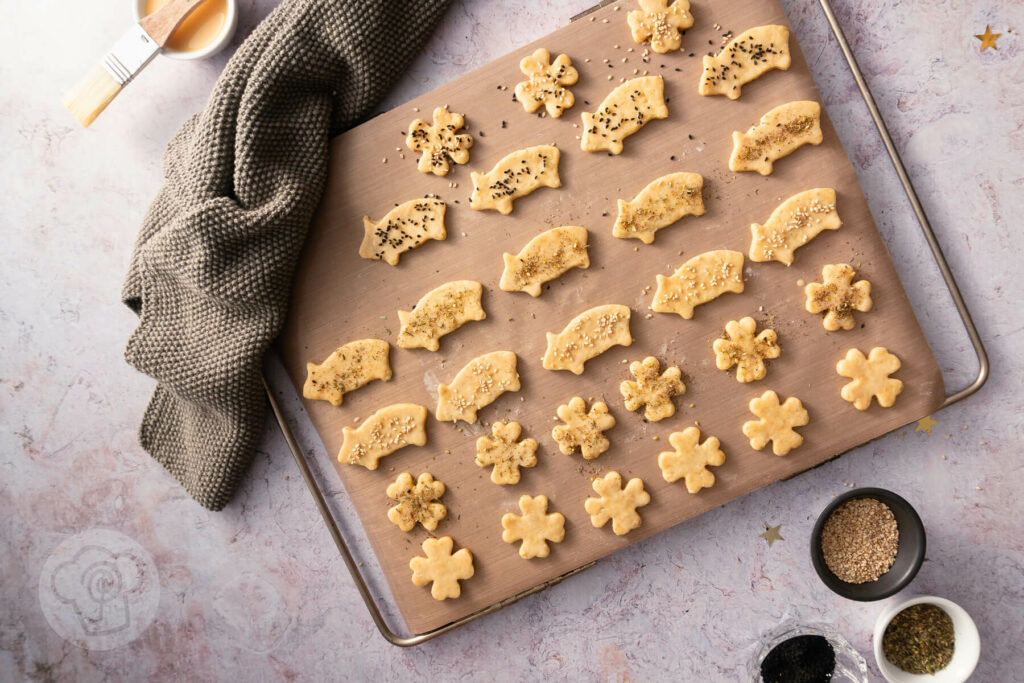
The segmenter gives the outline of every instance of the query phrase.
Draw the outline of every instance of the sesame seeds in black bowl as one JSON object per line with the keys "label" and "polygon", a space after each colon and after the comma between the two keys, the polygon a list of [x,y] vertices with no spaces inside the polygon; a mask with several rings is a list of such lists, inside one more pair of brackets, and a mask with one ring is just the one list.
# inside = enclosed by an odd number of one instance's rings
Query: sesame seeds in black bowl
{"label": "sesame seeds in black bowl", "polygon": [[893,492],[878,488],[860,488],[838,495],[819,515],[811,535],[811,559],[818,576],[831,590],[848,599],[863,601],[879,600],[897,593],[909,584],[919,571],[925,555],[926,543],[924,527],[914,508],[904,499]]}

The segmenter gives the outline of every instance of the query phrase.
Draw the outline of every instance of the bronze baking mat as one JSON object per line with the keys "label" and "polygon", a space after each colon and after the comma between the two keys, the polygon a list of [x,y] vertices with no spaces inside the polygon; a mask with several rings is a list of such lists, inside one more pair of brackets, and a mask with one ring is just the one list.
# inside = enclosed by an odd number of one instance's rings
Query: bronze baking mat
{"label": "bronze baking mat", "polygon": [[[641,59],[643,48],[631,40],[625,18],[631,2],[605,8],[337,137],[333,143],[329,185],[306,242],[279,350],[299,392],[307,361],[320,362],[342,343],[370,336],[390,341],[394,378],[347,394],[342,408],[320,401],[303,402],[329,454],[338,452],[342,433],[385,405],[411,400],[435,411],[438,382],[449,382],[463,365],[482,353],[503,349],[517,352],[523,391],[507,394],[480,412],[481,423],[514,418],[539,445],[537,468],[525,469],[519,485],[499,487],[474,463],[475,439],[491,431],[482,424],[453,426],[428,418],[428,446],[405,448],[382,460],[378,471],[345,465],[336,467],[374,548],[408,629],[419,634],[504,599],[767,484],[785,478],[934,411],[944,398],[942,377],[869,211],[856,174],[826,114],[822,115],[823,145],[803,148],[776,163],[772,176],[728,171],[732,130],[745,130],[774,106],[795,99],[820,99],[795,36],[789,40],[794,63],[787,72],[772,71],[746,86],[739,100],[697,95],[702,54],[720,49],[722,33],[788,21],[775,1],[693,2],[696,25],[685,33],[681,52]],[[657,273],[668,275],[692,255],[718,248],[748,252],[751,222],[764,222],[781,200],[812,187],[835,187],[843,226],[797,250],[793,266],[745,262],[746,290],[698,307],[692,321],[664,313],[647,317]],[[645,71],[664,77],[670,118],[652,122],[626,142],[622,156],[579,150],[580,112],[594,110],[612,87]],[[688,218],[658,232],[654,245],[611,237],[617,198],[630,199],[651,180],[675,170],[701,173],[707,214]],[[560,146],[562,186],[517,200],[511,216],[469,209],[470,170],[487,171],[509,151],[547,142]],[[498,290],[503,252],[517,253],[532,236],[558,225],[580,225],[590,230],[590,270],[573,270],[549,284],[540,298]],[[458,278],[481,281],[487,317],[444,337],[437,353],[396,348],[397,309],[409,310],[429,289]],[[614,348],[589,363],[581,376],[541,369],[546,331],[558,331],[580,311],[609,302],[631,307],[634,345]],[[396,204],[431,192],[446,200],[448,237],[404,254],[398,267],[359,258],[363,214],[378,220]],[[558,119],[527,114],[512,98],[520,59],[538,47],[569,55],[580,73],[575,106]],[[444,104],[465,115],[475,142],[469,163],[442,178],[416,172],[416,154],[403,147],[407,124]],[[835,363],[853,346],[865,352],[880,344],[901,357],[904,389],[893,408],[859,411],[840,398]],[[857,315],[857,329],[826,333],[819,317],[805,312],[802,282],[819,281],[823,264],[849,262],[872,284],[873,311]],[[768,389],[801,399],[811,415],[802,446],[784,457],[752,450],[741,432],[749,400]],[[764,380],[746,385],[716,368],[711,345],[728,321],[747,315],[777,330],[782,351]],[[618,386],[628,376],[628,362],[651,355],[683,369],[687,390],[674,417],[653,424],[625,410]],[[681,482],[665,483],[656,462],[671,433],[699,422],[702,436],[718,436],[727,457],[714,487],[690,496]],[[501,537],[500,518],[525,494],[545,494],[566,518],[566,537],[546,559],[523,560]],[[607,402],[618,424],[608,433],[612,448],[594,462],[561,454],[551,437],[556,407],[575,395]],[[439,602],[411,583],[408,563],[427,536],[449,535],[475,555],[476,576],[462,583],[461,598]],[[435,532],[402,532],[387,519],[386,485],[403,472],[430,472],[449,487],[443,499],[450,513]],[[644,525],[624,537],[592,526],[582,504],[592,493],[591,480],[611,470],[642,479],[653,501],[641,510]]]}

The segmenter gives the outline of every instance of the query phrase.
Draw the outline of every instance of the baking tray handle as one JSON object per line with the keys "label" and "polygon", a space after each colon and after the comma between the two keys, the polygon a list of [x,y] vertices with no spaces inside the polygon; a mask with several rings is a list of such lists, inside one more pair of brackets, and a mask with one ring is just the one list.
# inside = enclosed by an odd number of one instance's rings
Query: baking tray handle
{"label": "baking tray handle", "polygon": [[979,364],[978,372],[974,380],[964,387],[952,393],[947,394],[941,407],[946,407],[971,395],[980,389],[987,380],[990,373],[989,360],[979,333],[931,225],[861,70],[833,10],[831,0],[819,0],[829,25],[848,64],[863,98],[909,201],[971,342]]}

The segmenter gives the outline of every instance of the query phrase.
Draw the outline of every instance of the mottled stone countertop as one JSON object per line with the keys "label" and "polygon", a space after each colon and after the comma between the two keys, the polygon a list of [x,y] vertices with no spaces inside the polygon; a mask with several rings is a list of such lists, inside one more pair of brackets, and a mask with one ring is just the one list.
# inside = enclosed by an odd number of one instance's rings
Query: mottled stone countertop
{"label": "mottled stone countertop", "polygon": [[[835,4],[987,345],[995,372],[980,394],[934,415],[930,434],[911,425],[786,482],[776,484],[620,552],[570,580],[416,649],[396,649],[378,636],[276,426],[269,420],[254,464],[234,502],[220,514],[201,510],[137,444],[135,429],[153,385],[123,363],[121,350],[136,320],[118,301],[120,284],[143,212],[161,183],[161,150],[186,117],[201,107],[227,56],[194,63],[158,59],[88,132],[78,128],[58,103],[59,96],[125,27],[129,4],[39,1],[6,4],[0,46],[0,231],[0,548],[0,680],[36,680],[481,679],[740,680],[758,637],[785,618],[832,623],[867,659],[874,679],[870,631],[880,611],[895,600],[919,594],[938,594],[962,604],[978,622],[983,645],[976,681],[1022,681],[1024,626],[1024,311],[1020,281],[1024,239],[1024,5],[1014,0],[976,2],[847,0]],[[975,372],[973,356],[869,120],[816,1],[783,0],[826,103],[862,179],[873,209],[950,384],[964,384]],[[854,603],[831,594],[815,576],[806,548],[811,525],[826,501],[852,486],[880,485],[899,492],[917,507],[929,532],[927,561],[910,589],[881,603]],[[562,26],[589,1],[455,0],[436,36],[388,100],[392,106]],[[274,4],[268,0],[240,0],[239,42]],[[978,51],[986,23],[1002,35],[995,50]],[[759,536],[767,524],[780,525],[785,540],[770,546]]]}

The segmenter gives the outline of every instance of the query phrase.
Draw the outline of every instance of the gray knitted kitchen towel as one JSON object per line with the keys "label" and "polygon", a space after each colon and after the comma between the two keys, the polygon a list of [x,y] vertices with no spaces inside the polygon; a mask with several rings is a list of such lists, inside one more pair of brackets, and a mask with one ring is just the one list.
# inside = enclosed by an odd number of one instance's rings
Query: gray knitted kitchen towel
{"label": "gray knitted kitchen towel", "polygon": [[262,429],[265,407],[261,378],[261,358],[284,321],[293,273],[311,217],[325,187],[330,137],[364,119],[426,41],[448,0],[285,0],[251,34],[228,63],[204,111],[190,119],[169,143],[164,158],[166,181],[143,220],[121,299],[139,315],[139,324],[127,343],[126,362],[158,381],[140,427],[140,441],[144,449],[167,468],[200,504],[216,511],[227,504],[249,464]]}

